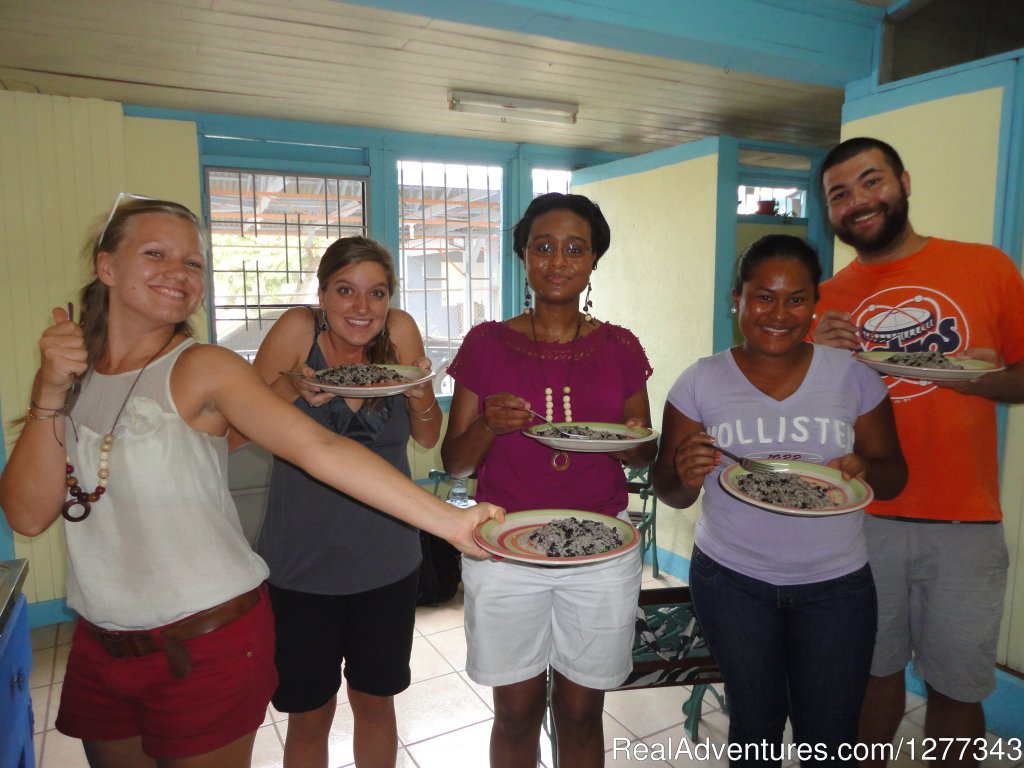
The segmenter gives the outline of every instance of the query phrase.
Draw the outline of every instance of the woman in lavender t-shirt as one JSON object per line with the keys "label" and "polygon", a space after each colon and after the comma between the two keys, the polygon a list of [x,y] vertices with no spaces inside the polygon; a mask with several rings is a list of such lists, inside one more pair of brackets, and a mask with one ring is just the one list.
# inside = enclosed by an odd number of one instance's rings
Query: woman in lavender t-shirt
{"label": "woman in lavender t-shirt", "polygon": [[[730,709],[729,742],[751,746],[732,765],[776,765],[791,757],[805,763],[836,758],[839,743],[855,744],[860,707],[869,672],[876,627],[876,599],[862,531],[863,512],[815,518],[780,515],[743,502],[725,493],[718,482],[722,459],[711,443],[743,456],[788,458],[825,464],[867,481],[880,499],[896,496],[906,482],[906,469],[895,430],[891,403],[879,375],[842,351],[807,343],[822,272],[815,253],[803,240],[787,235],[768,235],[752,244],[740,260],[732,296],[744,342],[687,368],[672,387],[664,411],[661,448],[653,475],[659,499],[677,508],[690,507],[705,490],[690,570],[691,596],[709,646],[721,670]],[[786,718],[793,722],[793,741],[809,753],[788,755],[781,749]]]}
{"label": "woman in lavender t-shirt", "polygon": [[[456,383],[442,454],[446,470],[457,477],[478,473],[477,500],[499,499],[509,512],[531,509],[572,509],[617,516],[626,510],[627,496],[622,464],[645,467],[655,456],[653,441],[612,454],[555,451],[519,433],[532,419],[529,407],[555,422],[598,421],[648,427],[650,419],[646,382],[652,371],[642,347],[630,331],[579,312],[580,300],[598,260],[609,247],[610,228],[596,205],[584,196],[552,193],[535,198],[514,230],[514,250],[523,261],[534,308],[503,323],[483,323],[471,329],[449,371]],[[603,765],[602,709],[604,690],[619,685],[632,669],[631,655],[634,619],[641,577],[639,549],[616,559],[561,569],[506,561],[463,562],[466,607],[467,673],[475,682],[494,687],[495,718],[491,736],[491,766],[534,766],[545,703],[545,672],[551,666],[554,681],[552,702],[561,764],[582,768]]]}

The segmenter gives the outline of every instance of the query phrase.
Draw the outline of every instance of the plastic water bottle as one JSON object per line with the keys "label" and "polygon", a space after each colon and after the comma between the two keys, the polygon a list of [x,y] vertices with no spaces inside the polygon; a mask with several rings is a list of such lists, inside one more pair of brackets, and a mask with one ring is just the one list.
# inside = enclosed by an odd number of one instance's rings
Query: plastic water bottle
{"label": "plastic water bottle", "polygon": [[476,503],[469,498],[469,493],[463,478],[453,478],[452,486],[447,497],[447,502],[455,506],[462,507],[469,507]]}

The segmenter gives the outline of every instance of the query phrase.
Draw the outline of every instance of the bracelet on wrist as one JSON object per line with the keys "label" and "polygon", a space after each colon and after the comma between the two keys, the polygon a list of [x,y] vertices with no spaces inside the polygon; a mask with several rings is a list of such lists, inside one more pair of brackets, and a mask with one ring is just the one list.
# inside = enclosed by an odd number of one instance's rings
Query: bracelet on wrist
{"label": "bracelet on wrist", "polygon": [[410,416],[418,421],[425,422],[431,421],[433,418],[432,410],[439,404],[436,398],[428,408],[421,412],[417,412],[410,406],[409,410]]}
{"label": "bracelet on wrist", "polygon": [[26,420],[52,420],[67,413],[65,408],[57,409],[40,409],[46,411],[50,411],[50,413],[37,413],[33,407],[30,407],[26,413]]}
{"label": "bracelet on wrist", "polygon": [[66,414],[68,410],[66,404],[58,408],[52,408],[41,405],[34,400],[30,400],[30,410],[35,410],[48,411],[57,414]]}

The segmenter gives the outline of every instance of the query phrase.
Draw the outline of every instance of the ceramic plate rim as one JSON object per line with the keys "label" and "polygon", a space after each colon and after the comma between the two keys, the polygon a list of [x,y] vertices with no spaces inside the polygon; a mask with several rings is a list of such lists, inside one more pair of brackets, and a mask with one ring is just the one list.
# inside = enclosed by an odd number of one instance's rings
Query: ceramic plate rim
{"label": "ceramic plate rim", "polygon": [[869,351],[855,351],[853,357],[877,371],[900,378],[915,379],[923,381],[952,381],[973,379],[987,374],[1005,370],[1005,366],[998,366],[990,362],[979,360],[957,360],[958,363],[966,363],[973,366],[966,369],[947,369],[925,368],[892,363],[878,358],[883,355],[889,356],[896,353],[890,350],[873,350]]}
{"label": "ceramic plate rim", "polygon": [[394,364],[379,364],[384,367],[397,371],[403,375],[407,372],[418,372],[420,376],[414,379],[410,379],[405,383],[400,383],[385,385],[333,385],[320,383],[314,377],[302,377],[302,381],[312,386],[316,386],[325,392],[348,397],[372,398],[392,395],[400,393],[431,380],[437,373],[413,366]]}
{"label": "ceramic plate rim", "polygon": [[849,502],[844,506],[823,510],[805,510],[759,502],[742,493],[734,484],[733,477],[738,474],[751,474],[736,464],[730,464],[719,473],[719,483],[726,492],[742,502],[768,511],[791,516],[814,518],[822,518],[852,513],[866,507],[874,498],[873,491],[869,485],[858,478],[843,480],[839,471],[826,466],[809,462],[757,459],[769,464],[785,467],[789,470],[796,470],[796,474],[824,480],[840,487],[850,495],[851,489],[858,491],[861,496],[856,502]]}
{"label": "ceramic plate rim", "polygon": [[[517,562],[555,566],[566,566],[583,565],[618,558],[640,545],[640,533],[631,523],[609,515],[570,509],[536,509],[507,513],[503,524],[491,519],[479,524],[474,532],[474,539],[480,547],[496,558]],[[497,535],[528,526],[534,528],[550,522],[569,517],[599,521],[613,526],[622,533],[627,532],[630,536],[621,547],[600,554],[569,557],[548,557],[542,554],[530,555],[509,550],[497,543]],[[536,523],[524,522],[533,519]],[[488,539],[489,534],[494,540]]]}
{"label": "ceramic plate rim", "polygon": [[583,426],[610,431],[641,433],[636,439],[628,441],[612,440],[580,440],[572,438],[548,437],[535,434],[532,430],[545,429],[549,426],[543,423],[526,426],[520,431],[527,437],[556,450],[587,453],[606,453],[620,451],[658,438],[659,432],[648,427],[628,428],[622,424],[588,421],[575,421],[571,422],[553,422],[557,427]]}

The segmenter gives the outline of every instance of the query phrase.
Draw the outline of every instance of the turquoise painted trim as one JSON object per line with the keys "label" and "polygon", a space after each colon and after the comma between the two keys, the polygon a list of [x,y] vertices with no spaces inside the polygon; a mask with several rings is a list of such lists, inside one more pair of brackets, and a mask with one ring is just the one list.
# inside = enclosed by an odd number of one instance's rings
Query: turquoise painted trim
{"label": "turquoise painted trim", "polygon": [[524,305],[524,291],[525,273],[524,268],[518,256],[514,253],[512,232],[514,227],[529,205],[533,197],[532,168],[527,159],[521,154],[510,161],[503,191],[502,222],[503,229],[502,240],[501,280],[504,287],[502,299],[502,319],[508,319],[521,312]]}
{"label": "turquoise painted trim", "polygon": [[1024,58],[1017,60],[1011,103],[1009,109],[1005,109],[1003,122],[1004,132],[1000,139],[1000,159],[1006,158],[1000,168],[1001,175],[1006,174],[1005,183],[999,184],[995,210],[1002,212],[1002,226],[994,233],[994,240],[1020,267],[1024,256],[1024,111]]}
{"label": "turquoise painted trim", "polygon": [[310,161],[280,157],[276,158],[254,158],[239,156],[211,154],[201,152],[203,169],[216,168],[240,169],[257,172],[278,173],[286,172],[290,174],[307,172],[313,174],[322,175],[367,178],[370,174],[370,165],[342,165],[321,161]]}
{"label": "turquoise painted trim", "polygon": [[637,53],[839,88],[871,71],[871,35],[884,16],[884,9],[832,0],[816,0],[812,5],[798,0],[773,0],[772,4],[751,0],[717,0],[713,3],[696,0],[647,0],[641,3],[623,3],[613,0],[586,3],[570,0],[354,0],[359,4],[398,12]]}
{"label": "turquoise painted trim", "polygon": [[[690,559],[680,554],[673,551],[657,547],[659,566],[659,570],[685,582],[689,582]],[[646,560],[650,563],[650,553],[648,553]]]}
{"label": "turquoise painted trim", "polygon": [[65,599],[62,598],[28,604],[29,619],[30,627],[35,628],[74,620],[78,618],[78,614],[67,607]]}
{"label": "turquoise painted trim", "polygon": [[[398,173],[398,159],[394,151],[374,148],[368,150],[370,169],[367,190],[368,195],[367,224],[370,237],[384,244],[392,254],[398,254],[400,243]],[[401,265],[396,258],[396,274],[401,279]]]}
{"label": "turquoise painted trim", "polygon": [[920,0],[896,0],[885,9],[888,14],[894,14],[900,11],[905,7],[911,4],[920,2]]}
{"label": "turquoise painted trim", "polygon": [[[624,158],[593,167],[585,168],[573,172],[572,186],[584,185],[619,177],[640,173],[714,154],[718,151],[719,137],[710,137],[696,141],[654,151],[638,156]],[[735,188],[731,194],[735,198]]]}
{"label": "turquoise painted trim", "polygon": [[394,151],[399,159],[498,164],[522,156],[533,166],[574,168],[606,163],[627,156],[623,154],[575,148],[493,141],[460,137],[434,135],[332,124],[153,108],[126,104],[123,108],[124,115],[195,122],[201,140],[249,140],[281,145],[279,156],[286,156],[297,147],[309,147],[317,151],[328,149],[355,151],[378,149]]}
{"label": "turquoise painted trim", "polygon": [[730,312],[731,302],[731,292],[736,261],[737,237],[736,193],[740,182],[739,153],[742,143],[731,137],[718,137],[718,157],[716,202],[715,267],[713,309],[712,342],[713,352],[719,352],[733,345],[733,324]]}
{"label": "turquoise painted trim", "polygon": [[0,561],[10,560],[15,558],[15,553],[13,537],[13,533],[6,521],[6,517],[0,517]]}
{"label": "turquoise painted trim", "polygon": [[806,218],[787,217],[767,215],[751,214],[743,214],[735,216],[738,223],[749,223],[773,225],[807,226],[808,222]]}
{"label": "turquoise painted trim", "polygon": [[[753,186],[767,186],[782,187],[791,186],[803,189],[807,189],[810,182],[807,171],[772,168],[767,168],[739,165],[739,184]],[[741,144],[741,149],[745,148]]]}
{"label": "turquoise painted trim", "polygon": [[997,87],[1012,88],[1016,70],[1015,61],[1008,60],[997,63],[965,69],[958,67],[881,86],[873,93],[854,93],[848,90],[846,94],[847,100],[842,109],[842,123],[846,123],[903,108],[935,100]]}
{"label": "turquoise painted trim", "polygon": [[823,279],[830,277],[834,270],[834,237],[827,218],[827,213],[819,180],[826,152],[823,152],[812,159],[812,163],[810,171],[810,183],[806,200],[807,208],[807,241],[816,249],[823,272]]}

